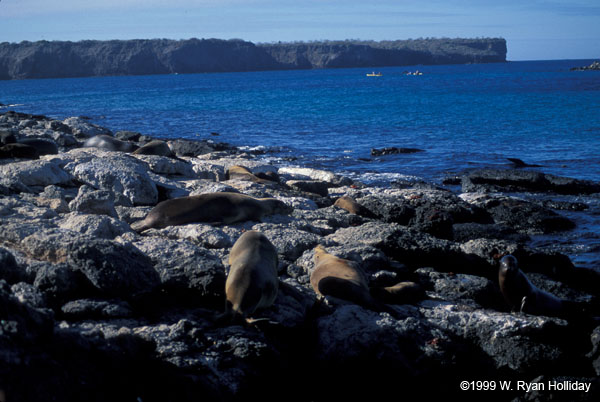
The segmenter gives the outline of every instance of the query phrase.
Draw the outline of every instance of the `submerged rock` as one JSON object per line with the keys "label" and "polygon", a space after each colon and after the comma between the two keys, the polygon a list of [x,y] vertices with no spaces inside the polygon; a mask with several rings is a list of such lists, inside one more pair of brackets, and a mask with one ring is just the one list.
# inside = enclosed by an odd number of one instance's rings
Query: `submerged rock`
{"label": "submerged rock", "polygon": [[381,156],[395,154],[408,154],[420,152],[425,152],[421,149],[413,148],[404,148],[388,147],[386,148],[377,149],[375,148],[371,149],[371,156]]}
{"label": "submerged rock", "polygon": [[505,170],[497,169],[484,169],[473,171],[464,176],[462,182],[463,192],[470,192],[477,191],[482,189],[486,191],[498,189],[514,192],[523,191],[551,192],[559,194],[571,194],[575,195],[600,193],[600,183],[589,181],[540,173],[540,172],[517,169],[509,169]]}

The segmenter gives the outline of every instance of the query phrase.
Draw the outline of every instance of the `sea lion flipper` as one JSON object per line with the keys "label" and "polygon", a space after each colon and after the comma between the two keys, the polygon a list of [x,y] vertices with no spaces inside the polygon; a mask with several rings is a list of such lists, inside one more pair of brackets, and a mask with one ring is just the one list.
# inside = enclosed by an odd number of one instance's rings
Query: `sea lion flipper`
{"label": "sea lion flipper", "polygon": [[130,224],[130,227],[135,231],[139,233],[147,229],[149,229],[148,228],[146,224],[145,219],[141,219]]}
{"label": "sea lion flipper", "polygon": [[525,312],[526,303],[527,303],[528,296],[523,296],[522,300],[521,301],[520,309],[519,311],[523,313],[524,312]]}

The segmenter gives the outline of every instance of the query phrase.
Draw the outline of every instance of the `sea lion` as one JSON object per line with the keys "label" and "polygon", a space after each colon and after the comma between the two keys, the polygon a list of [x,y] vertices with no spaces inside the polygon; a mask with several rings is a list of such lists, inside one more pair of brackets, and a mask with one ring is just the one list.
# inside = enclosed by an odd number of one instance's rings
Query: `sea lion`
{"label": "sea lion", "polygon": [[315,292],[320,296],[330,295],[342,299],[353,302],[368,309],[379,312],[383,311],[394,314],[395,312],[372,297],[369,290],[367,277],[357,263],[352,261],[340,258],[328,253],[322,245],[316,245],[315,250],[314,259],[315,267],[310,276],[310,282]]}
{"label": "sea lion", "polygon": [[3,145],[17,142],[17,139],[14,131],[12,130],[0,130],[0,145]]}
{"label": "sea lion", "polygon": [[418,283],[408,281],[406,282],[400,282],[392,286],[386,287],[371,287],[370,290],[371,295],[376,299],[389,304],[409,304],[418,302],[426,297],[423,289]]}
{"label": "sea lion", "polygon": [[24,138],[18,141],[18,143],[28,145],[34,147],[39,153],[39,155],[53,155],[58,154],[58,146],[52,141],[39,138]]}
{"label": "sea lion", "polygon": [[135,144],[117,139],[109,135],[103,134],[89,138],[85,141],[83,147],[93,147],[113,151],[131,152],[136,150],[138,148]]}
{"label": "sea lion", "polygon": [[263,178],[260,178],[252,173],[249,169],[243,166],[239,165],[235,165],[228,168],[226,175],[227,180],[235,179],[254,182],[254,183],[267,184],[272,184],[276,183],[272,180]]}
{"label": "sea lion", "polygon": [[172,157],[173,153],[166,142],[161,140],[152,140],[139,148],[132,152],[132,154],[141,155],[155,155],[159,156]]}
{"label": "sea lion", "polygon": [[535,315],[558,316],[564,316],[567,312],[567,302],[549,293],[535,287],[518,267],[517,259],[511,255],[506,255],[500,260],[499,277],[499,284],[501,292],[512,311],[513,310]]}
{"label": "sea lion", "polygon": [[178,198],[162,201],[153,208],[143,220],[133,223],[130,227],[139,232],[151,228],[162,228],[173,225],[180,225],[198,222],[205,222],[213,224],[229,224],[249,220],[260,221],[263,216],[273,214],[288,214],[294,209],[281,201],[274,198],[254,198],[244,194],[225,192],[218,192]]}
{"label": "sea lion", "polygon": [[507,158],[513,165],[516,168],[535,167],[543,167],[540,165],[534,164],[530,164],[526,163],[522,160],[517,158]]}
{"label": "sea lion", "polygon": [[357,202],[350,196],[342,196],[335,201],[334,205],[347,211],[352,214],[358,215],[366,217],[374,217],[374,214],[369,210]]}
{"label": "sea lion", "polygon": [[278,259],[277,250],[264,234],[255,231],[247,231],[234,244],[229,255],[230,270],[225,284],[226,302],[225,317],[231,317],[233,321],[245,320],[251,322],[247,317],[253,314],[256,310],[266,308],[272,305],[277,296],[279,280],[278,275]]}
{"label": "sea lion", "polygon": [[259,172],[255,173],[255,176],[261,179],[268,180],[277,183],[281,182],[280,181],[280,177],[278,173],[273,171],[268,171],[264,172]]}
{"label": "sea lion", "polygon": [[5,158],[12,158],[35,159],[39,159],[39,153],[37,149],[29,145],[17,143],[11,143],[0,147],[0,159]]}

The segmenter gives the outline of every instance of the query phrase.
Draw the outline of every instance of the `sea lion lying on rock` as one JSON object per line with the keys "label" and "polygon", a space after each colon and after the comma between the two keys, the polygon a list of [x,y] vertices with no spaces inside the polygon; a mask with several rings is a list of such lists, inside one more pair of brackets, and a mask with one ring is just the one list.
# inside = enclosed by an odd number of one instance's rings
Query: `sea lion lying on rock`
{"label": "sea lion lying on rock", "polygon": [[294,208],[275,198],[254,198],[244,194],[225,192],[218,192],[184,197],[172,199],[161,202],[149,212],[146,218],[131,225],[132,229],[139,232],[151,228],[163,228],[169,226],[200,222],[206,222],[212,224],[230,224],[247,220],[260,221],[263,216],[273,214],[290,214]]}
{"label": "sea lion lying on rock", "polygon": [[4,145],[17,142],[17,139],[14,131],[12,130],[0,130],[0,145]]}
{"label": "sea lion lying on rock", "polygon": [[395,311],[376,300],[372,297],[368,285],[368,281],[366,276],[356,262],[351,261],[340,258],[328,253],[323,246],[319,245],[315,247],[314,261],[315,267],[310,276],[310,282],[315,292],[320,296],[331,296],[350,301],[368,309],[379,312],[387,312],[394,315]]}
{"label": "sea lion lying on rock", "polygon": [[231,318],[232,322],[244,321],[251,323],[255,320],[246,318],[257,310],[266,308],[272,305],[277,296],[279,280],[278,275],[278,257],[276,249],[266,236],[256,231],[248,231],[243,234],[232,247],[229,257],[230,270],[226,282],[226,309],[224,317]]}
{"label": "sea lion lying on rock", "polygon": [[132,154],[139,155],[152,155],[170,157],[174,156],[171,150],[168,145],[165,141],[157,140],[153,140],[137,149],[132,152]]}
{"label": "sea lion lying on rock", "polygon": [[39,159],[39,153],[36,148],[26,144],[15,143],[11,143],[0,147],[0,159],[9,158],[37,159]]}
{"label": "sea lion lying on rock", "polygon": [[348,196],[342,196],[335,201],[334,205],[347,211],[352,214],[358,215],[370,218],[375,218],[375,216],[372,212],[362,205],[355,201],[352,197]]}
{"label": "sea lion lying on rock", "polygon": [[24,144],[33,147],[38,151],[39,155],[53,155],[58,154],[58,148],[56,144],[52,141],[39,138],[25,138],[18,141],[18,143]]}
{"label": "sea lion lying on rock", "polygon": [[85,141],[83,147],[93,147],[113,151],[130,152],[134,151],[138,148],[135,144],[117,139],[111,136],[105,134],[101,134],[90,138]]}
{"label": "sea lion lying on rock", "polygon": [[274,184],[278,182],[266,177],[261,178],[255,175],[247,168],[239,165],[235,165],[228,168],[226,175],[226,180],[236,179],[254,182],[254,183],[267,184]]}
{"label": "sea lion lying on rock", "polygon": [[389,304],[410,304],[415,303],[426,298],[425,291],[418,283],[406,281],[408,282],[400,282],[392,286],[386,287],[371,287],[370,290],[371,295],[376,299]]}

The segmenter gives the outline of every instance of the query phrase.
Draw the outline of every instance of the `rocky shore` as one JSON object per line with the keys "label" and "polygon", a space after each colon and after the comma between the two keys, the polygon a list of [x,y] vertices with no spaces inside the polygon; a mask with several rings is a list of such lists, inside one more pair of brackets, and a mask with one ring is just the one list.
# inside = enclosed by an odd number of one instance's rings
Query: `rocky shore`
{"label": "rocky shore", "polygon": [[[60,120],[6,111],[0,119],[0,401],[179,401],[282,400],[305,401],[402,399],[458,396],[463,400],[550,400],[593,401],[600,395],[599,271],[575,266],[566,255],[534,248],[529,243],[530,235],[570,231],[575,224],[554,206],[545,206],[505,195],[503,191],[541,191],[551,194],[588,194],[600,192],[600,184],[517,169],[472,171],[455,180],[463,185],[459,194],[422,182],[406,188],[373,188],[330,172],[301,167],[276,166],[224,143],[177,139],[158,142],[137,132],[111,132],[80,117]],[[253,326],[222,323],[229,252],[238,238],[250,229],[263,233],[277,249],[280,285],[274,305],[255,314]],[[293,212],[225,225],[197,223],[135,231],[130,226],[145,217],[156,204],[167,199],[216,192],[237,192],[259,198],[274,197],[293,207]],[[386,311],[375,311],[332,296],[318,297],[310,282],[316,245],[322,245],[331,254],[355,262],[365,274],[374,293],[379,289],[410,281],[424,291],[404,304],[386,304]],[[558,316],[533,315],[517,311],[506,303],[498,282],[499,260],[511,253],[533,285],[573,306]],[[98,144],[97,135],[107,135],[134,152],[115,151],[83,145]],[[333,203],[346,195],[361,205],[353,214]],[[549,387],[556,382],[570,388]]]}
{"label": "rocky shore", "polygon": [[596,61],[594,62],[588,66],[575,67],[571,68],[571,71],[581,71],[596,70],[600,70],[600,62],[598,61]]}

